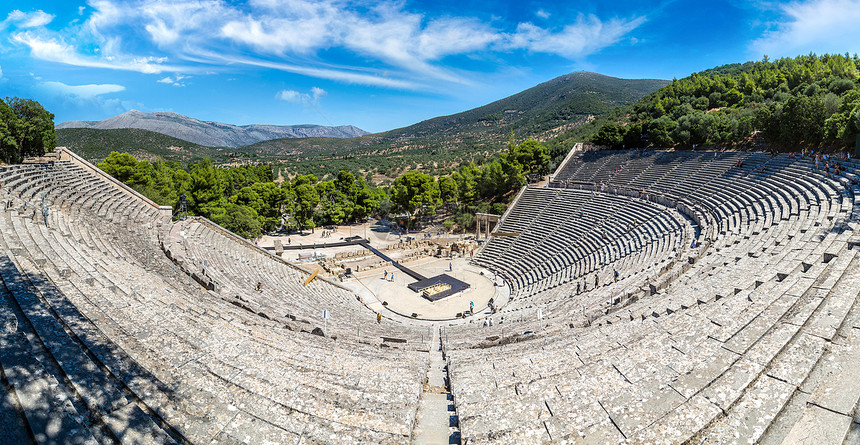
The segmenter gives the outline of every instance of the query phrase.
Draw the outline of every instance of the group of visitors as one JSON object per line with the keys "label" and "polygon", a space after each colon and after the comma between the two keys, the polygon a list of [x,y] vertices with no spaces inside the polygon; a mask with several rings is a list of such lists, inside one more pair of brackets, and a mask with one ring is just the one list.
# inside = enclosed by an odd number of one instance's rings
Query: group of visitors
{"label": "group of visitors", "polygon": [[838,159],[844,162],[850,161],[850,154],[846,152],[838,155],[830,155],[821,153],[817,153],[812,149],[804,149],[801,153],[801,158],[808,158],[814,160],[815,164],[815,170],[820,170],[822,162],[824,165],[824,169],[825,177],[830,178],[831,174],[838,176],[844,169],[841,163],[836,160]]}

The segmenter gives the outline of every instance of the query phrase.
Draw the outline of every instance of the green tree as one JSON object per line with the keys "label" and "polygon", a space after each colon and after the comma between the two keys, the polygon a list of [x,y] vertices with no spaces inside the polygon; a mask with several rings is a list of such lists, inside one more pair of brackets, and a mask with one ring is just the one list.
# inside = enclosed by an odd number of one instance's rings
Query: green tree
{"label": "green tree", "polygon": [[313,175],[299,175],[293,179],[292,189],[295,200],[293,204],[293,216],[299,229],[312,229],[316,227],[313,217],[320,200],[319,194],[314,186],[318,181],[317,177]]}
{"label": "green tree", "polygon": [[678,126],[677,122],[673,120],[668,116],[664,115],[650,122],[647,127],[650,142],[657,147],[669,147],[674,146],[675,142],[672,137],[672,134]]}
{"label": "green tree", "polygon": [[510,146],[509,153],[512,157],[521,167],[526,172],[535,173],[541,176],[548,174],[549,170],[550,157],[547,148],[542,144],[534,140],[529,139],[518,145]]}
{"label": "green tree", "polygon": [[5,162],[16,163],[30,156],[42,156],[47,151],[52,151],[56,145],[56,138],[53,121],[54,115],[43,108],[41,104],[33,100],[7,97],[5,101],[0,100],[0,152]]}
{"label": "green tree", "polygon": [[188,197],[189,209],[198,214],[209,217],[216,211],[218,207],[224,207],[226,200],[224,195],[225,187],[225,182],[219,170],[214,166],[208,157],[202,161],[189,166],[190,184],[190,188]]}
{"label": "green tree", "polygon": [[134,187],[148,186],[152,180],[151,175],[151,164],[147,161],[139,161],[134,157],[127,153],[119,153],[114,151],[102,162],[96,165],[98,168],[128,185]]}
{"label": "green tree", "polygon": [[334,224],[338,225],[345,222],[352,209],[346,194],[339,190],[334,180],[317,183],[315,188],[320,199],[320,203],[315,214],[315,220],[323,225],[330,224]]}
{"label": "green tree", "polygon": [[448,176],[440,177],[438,183],[440,195],[442,202],[453,202],[457,200],[458,196],[457,183],[452,177]]}
{"label": "green tree", "polygon": [[260,237],[261,233],[261,224],[258,216],[254,210],[248,207],[231,203],[227,203],[225,207],[217,209],[213,214],[210,219],[214,222],[220,225],[238,235],[248,239],[255,239]]}
{"label": "green tree", "polygon": [[591,141],[596,145],[604,146],[612,148],[620,148],[624,134],[624,129],[620,126],[614,123],[605,123],[594,136]]}
{"label": "green tree", "polygon": [[439,187],[433,177],[413,170],[410,171],[396,179],[391,189],[391,199],[396,211],[407,212],[413,214],[417,211],[428,206],[435,211],[435,205],[441,202]]}
{"label": "green tree", "polygon": [[159,158],[155,161],[151,163],[151,180],[148,185],[142,192],[146,196],[161,205],[172,205],[177,201],[179,194],[179,185],[175,179],[178,170],[185,174],[180,165],[174,162],[166,162]]}
{"label": "green tree", "polygon": [[478,182],[481,171],[473,163],[469,163],[461,168],[451,176],[457,185],[458,201],[463,204],[472,203],[478,198]]}

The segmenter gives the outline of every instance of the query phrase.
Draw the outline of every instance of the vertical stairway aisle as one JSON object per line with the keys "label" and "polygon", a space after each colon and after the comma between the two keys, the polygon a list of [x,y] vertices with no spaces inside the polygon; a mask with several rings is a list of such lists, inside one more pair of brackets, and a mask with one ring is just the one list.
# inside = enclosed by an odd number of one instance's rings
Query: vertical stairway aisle
{"label": "vertical stairway aisle", "polygon": [[438,327],[434,327],[434,331],[432,345],[439,345],[429,351],[428,369],[424,389],[420,397],[412,439],[412,445],[433,445],[460,444],[460,432],[458,426],[458,420],[448,378],[446,360],[440,338]]}

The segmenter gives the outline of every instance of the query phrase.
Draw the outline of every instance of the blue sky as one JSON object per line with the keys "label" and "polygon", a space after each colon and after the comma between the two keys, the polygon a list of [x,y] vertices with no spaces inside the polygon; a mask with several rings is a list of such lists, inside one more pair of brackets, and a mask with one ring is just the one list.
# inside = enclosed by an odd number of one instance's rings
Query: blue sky
{"label": "blue sky", "polygon": [[722,64],[811,53],[860,53],[860,0],[803,0],[785,3],[762,1],[669,1],[653,4],[637,1],[571,1],[567,2],[462,0],[381,2],[341,0],[252,0],[238,3],[218,0],[139,0],[42,1],[4,0],[0,9],[0,95],[35,98],[56,115],[55,121],[103,119],[129,110],[177,112],[205,120],[233,123],[352,125],[374,132],[401,127],[432,117],[456,113],[491,102],[568,72],[586,70],[624,78],[678,78]]}

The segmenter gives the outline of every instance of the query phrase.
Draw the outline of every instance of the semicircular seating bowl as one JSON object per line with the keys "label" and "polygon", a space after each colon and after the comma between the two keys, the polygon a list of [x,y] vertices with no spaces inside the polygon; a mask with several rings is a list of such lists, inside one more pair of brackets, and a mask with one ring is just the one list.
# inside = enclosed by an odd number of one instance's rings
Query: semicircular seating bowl
{"label": "semicircular seating bowl", "polygon": [[[860,259],[857,254],[858,202],[856,164],[848,161],[844,175],[827,177],[808,160],[756,153],[608,152],[574,154],[546,188],[526,188],[499,224],[499,230],[521,232],[518,238],[493,238],[474,260],[504,277],[514,292],[500,311],[506,322],[485,329],[469,323],[446,325],[444,339],[450,380],[462,436],[469,443],[797,443],[812,431],[819,443],[857,443],[860,433],[855,417],[860,390],[860,305]],[[421,327],[389,320],[377,327],[373,313],[345,289],[321,279],[303,286],[307,273],[200,219],[173,224],[151,205],[74,162],[58,162],[0,167],[1,198],[8,202],[0,222],[0,397],[0,413],[24,412],[26,427],[0,415],[8,440],[70,443],[139,442],[409,443],[428,363]],[[322,326],[321,309],[332,312],[326,337],[307,332]],[[390,347],[381,337],[406,339],[406,346]],[[577,295],[574,287],[584,279],[589,289]],[[41,204],[48,203],[46,226]]]}
{"label": "semicircular seating bowl", "polygon": [[[860,392],[860,385],[844,383],[846,378],[860,378],[860,306],[856,305],[860,288],[860,258],[857,254],[858,199],[853,162],[844,163],[849,170],[841,177],[828,177],[808,160],[758,153],[618,152],[582,153],[560,168],[544,195],[576,187],[635,196],[676,206],[697,221],[694,232],[703,246],[692,250],[685,239],[683,269],[673,271],[656,292],[639,292],[636,298],[619,298],[630,293],[629,287],[615,283],[575,296],[575,281],[556,280],[554,289],[526,287],[513,303],[544,308],[544,331],[495,346],[485,340],[539,327],[533,312],[492,328],[450,327],[447,332],[450,373],[463,436],[471,443],[533,443],[563,441],[570,443],[798,443],[813,430],[820,443],[853,443],[860,439],[858,425],[853,421]],[[564,214],[566,202],[531,199],[535,192],[527,189],[498,225],[498,231],[521,231],[521,239],[528,240],[532,231],[552,233],[558,229],[542,214]],[[499,253],[521,241],[493,237],[476,257],[475,261],[508,277],[512,262]],[[615,262],[623,277],[644,273],[628,263]],[[586,323],[575,323],[591,310]]]}

